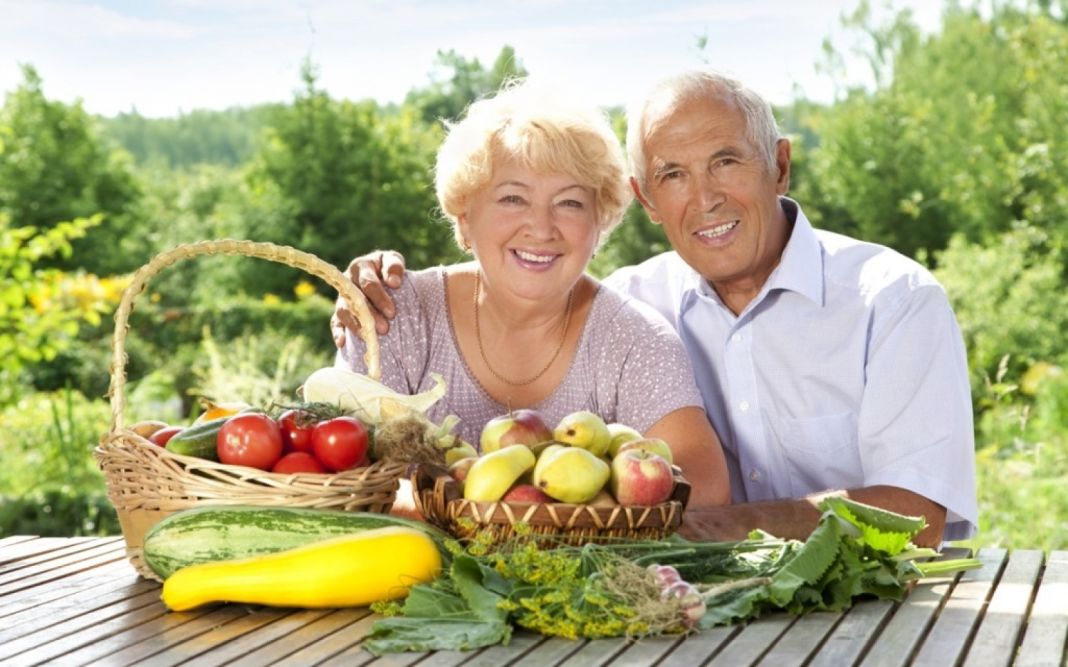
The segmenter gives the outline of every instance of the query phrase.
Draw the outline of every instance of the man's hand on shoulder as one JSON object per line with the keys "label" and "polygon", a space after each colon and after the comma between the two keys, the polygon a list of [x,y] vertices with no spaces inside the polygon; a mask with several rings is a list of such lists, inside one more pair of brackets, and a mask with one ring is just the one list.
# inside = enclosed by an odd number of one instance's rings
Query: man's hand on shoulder
{"label": "man's hand on shoulder", "polygon": [[[405,267],[404,258],[400,253],[390,250],[379,250],[353,259],[344,272],[366,297],[375,321],[376,332],[381,336],[389,332],[389,321],[395,317],[395,306],[387,288],[395,289],[401,285]],[[346,330],[359,332],[359,325],[344,299],[339,297],[335,305],[335,309],[330,321],[330,326],[335,344],[339,349],[345,346]]]}

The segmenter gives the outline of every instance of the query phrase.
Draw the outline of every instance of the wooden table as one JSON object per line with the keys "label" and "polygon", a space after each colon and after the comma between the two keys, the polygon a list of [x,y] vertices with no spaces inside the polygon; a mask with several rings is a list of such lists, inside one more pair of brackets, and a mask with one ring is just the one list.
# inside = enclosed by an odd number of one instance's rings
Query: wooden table
{"label": "wooden table", "polygon": [[0,665],[70,664],[237,665],[418,665],[422,666],[587,665],[794,665],[1064,665],[1068,624],[1068,551],[1055,551],[1044,559],[1042,551],[983,549],[977,554],[984,566],[956,577],[925,580],[902,603],[862,600],[845,613],[817,613],[799,617],[778,613],[744,626],[718,628],[685,639],[568,641],[518,631],[509,645],[473,651],[389,655],[377,660],[359,644],[377,618],[365,609],[323,610],[289,610],[229,604],[186,613],[168,613],[159,599],[160,584],[139,578],[125,559],[122,538],[43,538],[16,536],[0,539]]}

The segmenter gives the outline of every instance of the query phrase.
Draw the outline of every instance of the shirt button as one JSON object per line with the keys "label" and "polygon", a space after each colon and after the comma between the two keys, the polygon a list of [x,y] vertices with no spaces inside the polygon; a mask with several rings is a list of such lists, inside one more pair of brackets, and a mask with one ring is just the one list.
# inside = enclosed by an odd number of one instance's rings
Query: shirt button
{"label": "shirt button", "polygon": [[749,410],[750,406],[749,402],[745,400],[742,400],[738,405],[739,409],[743,412],[747,412]]}
{"label": "shirt button", "polygon": [[757,482],[761,479],[761,475],[759,471],[754,469],[749,473],[749,477],[751,481]]}
{"label": "shirt button", "polygon": [[731,336],[731,341],[735,343],[738,343],[742,341],[742,335],[738,333],[736,333]]}

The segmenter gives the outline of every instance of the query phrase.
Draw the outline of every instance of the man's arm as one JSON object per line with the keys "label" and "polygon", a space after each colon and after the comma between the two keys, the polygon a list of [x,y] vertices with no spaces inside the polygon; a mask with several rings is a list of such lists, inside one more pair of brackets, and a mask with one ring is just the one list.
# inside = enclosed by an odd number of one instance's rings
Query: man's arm
{"label": "man's arm", "polygon": [[914,540],[918,546],[938,547],[941,543],[946,517],[946,509],[920,495],[901,488],[889,486],[873,486],[849,491],[830,491],[803,498],[738,504],[723,507],[687,509],[679,531],[685,538],[710,541],[743,540],[752,529],[761,529],[773,535],[786,539],[806,539],[816,526],[821,513],[816,504],[823,498],[834,495],[844,496],[860,502],[910,516],[925,516],[928,525]]}
{"label": "man's arm", "polygon": [[[351,281],[361,290],[368,301],[376,326],[377,334],[383,335],[389,332],[389,321],[396,315],[393,301],[386,288],[396,288],[400,286],[405,267],[403,255],[395,251],[388,250],[372,252],[356,258],[351,261],[345,272]],[[330,323],[333,339],[339,349],[345,347],[345,329],[359,332],[359,325],[343,299],[338,298]]]}

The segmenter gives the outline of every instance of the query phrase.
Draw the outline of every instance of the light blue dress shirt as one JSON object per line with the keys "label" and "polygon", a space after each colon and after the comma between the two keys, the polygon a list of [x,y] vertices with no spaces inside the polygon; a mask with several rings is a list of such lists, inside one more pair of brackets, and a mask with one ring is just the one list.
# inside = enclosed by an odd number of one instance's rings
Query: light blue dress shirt
{"label": "light blue dress shirt", "polygon": [[795,224],[782,258],[756,298],[736,317],[704,280],[673,251],[613,273],[604,283],[655,307],[676,327],[689,353],[707,411],[722,441],[728,464],[734,502],[792,498],[827,490],[889,485],[911,490],[947,508],[946,540],[966,539],[974,533],[977,521],[972,410],[966,357],[960,330],[943,289],[922,265],[890,249],[813,228],[796,203],[782,197],[783,208]]}

